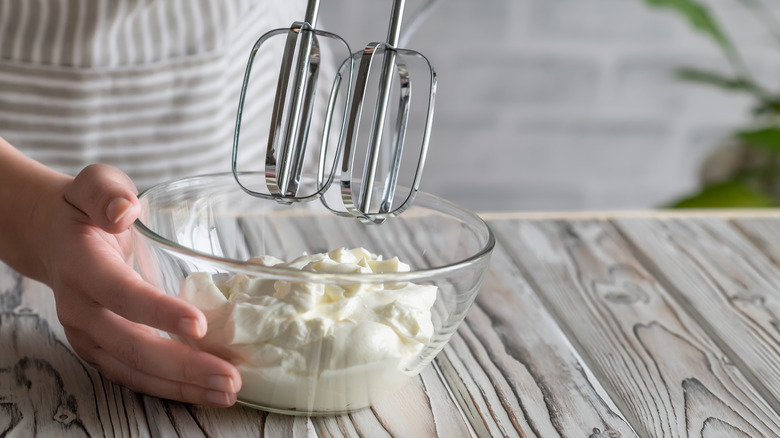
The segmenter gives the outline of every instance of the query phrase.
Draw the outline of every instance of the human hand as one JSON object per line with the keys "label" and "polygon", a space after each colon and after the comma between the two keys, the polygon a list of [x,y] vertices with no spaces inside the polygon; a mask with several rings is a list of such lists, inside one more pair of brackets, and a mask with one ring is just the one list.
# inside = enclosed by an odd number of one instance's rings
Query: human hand
{"label": "human hand", "polygon": [[205,405],[228,406],[234,404],[241,380],[236,367],[222,359],[159,335],[155,329],[197,339],[206,334],[207,320],[200,310],[182,300],[167,295],[144,281],[128,264],[131,253],[130,228],[140,211],[135,188],[129,177],[114,167],[103,165],[93,165],[86,168],[74,179],[64,180],[59,190],[38,201],[35,217],[41,231],[36,245],[43,258],[44,281],[54,290],[58,316],[73,349],[85,360],[111,380],[136,391],[164,398]]}

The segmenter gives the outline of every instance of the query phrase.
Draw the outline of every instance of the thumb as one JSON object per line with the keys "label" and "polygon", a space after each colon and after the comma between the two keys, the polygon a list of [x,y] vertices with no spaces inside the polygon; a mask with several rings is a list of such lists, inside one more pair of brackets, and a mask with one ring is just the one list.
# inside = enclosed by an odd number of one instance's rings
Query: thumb
{"label": "thumb", "polygon": [[137,197],[137,190],[131,179],[123,172],[112,166],[100,164],[93,164],[83,169],[65,190],[65,200],[87,215],[95,225],[111,233],[119,233],[128,229],[139,214],[140,207]]}

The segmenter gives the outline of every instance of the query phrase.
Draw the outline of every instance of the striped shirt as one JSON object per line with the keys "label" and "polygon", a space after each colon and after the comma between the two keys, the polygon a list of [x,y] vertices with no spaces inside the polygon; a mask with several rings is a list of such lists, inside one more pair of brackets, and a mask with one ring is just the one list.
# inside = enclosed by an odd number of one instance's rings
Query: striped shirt
{"label": "striped shirt", "polygon": [[[281,0],[0,0],[0,135],[29,156],[67,174],[75,175],[86,165],[97,162],[115,165],[132,177],[139,189],[172,178],[229,170],[237,102],[249,50],[260,35],[273,28],[286,27],[304,16],[305,1]],[[252,79],[244,120],[267,118],[279,66],[259,59],[252,70],[261,72]],[[242,137],[256,138],[263,147],[269,125],[242,123]],[[262,147],[242,158],[250,161],[265,153]]]}

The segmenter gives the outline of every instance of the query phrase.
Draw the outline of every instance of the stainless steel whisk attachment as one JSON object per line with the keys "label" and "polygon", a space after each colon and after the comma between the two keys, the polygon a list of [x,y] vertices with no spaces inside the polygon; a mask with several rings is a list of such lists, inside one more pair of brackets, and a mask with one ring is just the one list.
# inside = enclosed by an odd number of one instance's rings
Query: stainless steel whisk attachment
{"label": "stainless steel whisk attachment", "polygon": [[[254,45],[247,68],[240,98],[233,147],[233,173],[239,185],[251,195],[287,203],[319,199],[330,210],[339,215],[349,215],[369,223],[381,223],[388,218],[400,214],[410,206],[418,189],[429,143],[436,88],[436,74],[428,59],[417,51],[398,47],[401,31],[405,0],[394,0],[386,42],[372,42],[359,52],[351,53],[346,42],[337,35],[315,28],[320,0],[309,0],[305,22],[296,22],[288,29],[276,29],[265,34]],[[266,191],[253,190],[241,183],[241,173],[237,169],[237,155],[241,120],[251,68],[255,55],[270,37],[287,34],[271,121],[265,164]],[[321,55],[319,38],[329,38],[347,48],[347,53],[337,70],[329,95],[322,136],[316,152],[307,154]],[[427,76],[422,88],[423,106],[417,106],[424,114],[418,142],[403,159],[412,110],[412,76]],[[316,158],[316,176],[310,189],[301,191],[301,179],[307,179],[304,163],[308,155]],[[412,172],[404,172],[404,184],[400,184],[402,169],[407,163]],[[388,131],[385,125],[392,118],[393,129]],[[345,87],[347,91],[346,98],[341,95]],[[390,104],[395,97],[396,107]]]}
{"label": "stainless steel whisk attachment", "polygon": [[[233,142],[232,171],[237,182],[244,191],[253,196],[289,203],[317,199],[328,188],[329,182],[302,189],[301,184],[314,109],[322,54],[319,39],[325,38],[335,41],[336,45],[344,50],[344,56],[351,57],[349,45],[338,35],[315,28],[319,11],[320,0],[309,0],[304,21],[296,21],[290,27],[271,30],[260,37],[251,50],[244,77],[240,94]],[[262,191],[257,187],[243,184],[237,165],[241,126],[252,69],[258,54],[272,38],[282,35],[286,37],[272,110],[270,130],[267,143],[264,169],[266,190]],[[341,82],[340,78],[334,83],[332,101],[338,93]],[[351,80],[352,71],[351,62],[346,62],[348,79]]]}
{"label": "stainless steel whisk attachment", "polygon": [[[393,4],[386,42],[369,43],[362,52],[354,55],[359,61],[355,85],[352,91],[342,156],[340,183],[341,200],[346,211],[362,220],[380,223],[388,218],[399,214],[410,206],[418,189],[429,143],[436,88],[436,74],[428,59],[419,52],[398,47],[401,31],[405,0],[395,0]],[[414,172],[403,198],[399,203],[395,199],[410,116],[410,107],[412,95],[412,83],[409,62],[420,61],[428,73],[426,105],[421,143],[416,150],[417,157],[412,161]],[[397,79],[398,89],[398,105],[396,109],[394,128],[389,142],[385,141],[385,124],[389,114],[392,86]],[[376,75],[374,66],[380,62],[373,109],[365,103],[369,94],[372,74]],[[361,124],[363,112],[372,111],[369,123]],[[361,129],[368,129],[367,142],[361,142]],[[364,155],[363,166],[359,166]],[[330,208],[328,201],[324,199],[326,205]],[[383,169],[379,166],[384,162]]]}

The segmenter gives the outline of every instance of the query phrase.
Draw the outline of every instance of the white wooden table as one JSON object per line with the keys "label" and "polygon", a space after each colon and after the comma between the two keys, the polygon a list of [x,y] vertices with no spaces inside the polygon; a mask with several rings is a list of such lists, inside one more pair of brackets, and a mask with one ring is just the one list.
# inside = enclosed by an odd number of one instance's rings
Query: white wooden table
{"label": "white wooden table", "polygon": [[397,394],[370,408],[346,416],[307,418],[269,414],[238,406],[227,409],[202,408],[136,394],[109,382],[83,362],[69,349],[47,288],[0,266],[0,437],[53,436],[328,436],[404,437],[517,436],[602,438],[607,437],[780,437],[780,210],[754,212],[539,215],[503,214],[485,215],[497,235],[498,245],[480,295],[457,334],[421,376]]}

